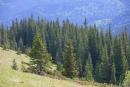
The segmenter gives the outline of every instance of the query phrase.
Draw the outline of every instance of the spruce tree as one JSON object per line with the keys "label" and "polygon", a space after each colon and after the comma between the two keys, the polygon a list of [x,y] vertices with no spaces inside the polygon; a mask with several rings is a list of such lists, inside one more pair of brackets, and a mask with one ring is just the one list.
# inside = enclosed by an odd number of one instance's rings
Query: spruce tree
{"label": "spruce tree", "polygon": [[83,73],[85,78],[87,81],[91,81],[94,80],[93,77],[93,68],[92,59],[90,54],[89,52],[88,56],[85,67],[85,69],[84,73]]}
{"label": "spruce tree", "polygon": [[40,34],[41,33],[36,32],[36,34],[33,41],[32,48],[30,53],[31,61],[30,60],[32,72],[38,74],[42,75],[44,72],[47,72],[47,67],[50,67],[51,61],[51,57],[49,53],[48,54],[45,42],[43,42],[42,38]]}
{"label": "spruce tree", "polygon": [[122,83],[125,78],[126,73],[128,70],[128,60],[127,60],[124,52],[122,48],[120,51],[121,51],[121,68],[120,69],[121,71],[120,80],[121,85]]}
{"label": "spruce tree", "polygon": [[66,76],[71,77],[72,78],[77,76],[78,74],[78,70],[77,63],[74,51],[74,48],[71,40],[68,40],[65,45],[64,54],[64,64],[65,72],[64,72]]}
{"label": "spruce tree", "polygon": [[23,51],[24,47],[24,46],[22,38],[20,38],[18,43],[18,47],[23,53],[24,49]]}
{"label": "spruce tree", "polygon": [[123,41],[123,44],[121,45],[123,45],[126,58],[128,61],[129,69],[130,71],[130,43],[129,36],[127,32],[129,30],[125,29],[125,31],[122,36],[123,38],[122,37]]}
{"label": "spruce tree", "polygon": [[108,66],[109,68],[108,58],[107,50],[106,46],[104,47],[102,47],[100,54],[100,58],[97,63],[95,72],[96,80],[99,82],[105,82],[105,83],[109,82],[109,80],[108,75],[109,77],[108,70],[109,69]]}
{"label": "spruce tree", "polygon": [[116,70],[114,62],[111,67],[111,81],[110,82],[114,84],[116,83]]}
{"label": "spruce tree", "polygon": [[120,82],[121,84],[124,79],[126,71],[127,73],[128,67],[128,62],[126,58],[125,51],[124,52],[122,40],[119,36],[118,39],[116,36],[115,40],[115,44],[114,51],[115,49],[114,54],[115,59],[116,73],[116,78],[118,85]]}

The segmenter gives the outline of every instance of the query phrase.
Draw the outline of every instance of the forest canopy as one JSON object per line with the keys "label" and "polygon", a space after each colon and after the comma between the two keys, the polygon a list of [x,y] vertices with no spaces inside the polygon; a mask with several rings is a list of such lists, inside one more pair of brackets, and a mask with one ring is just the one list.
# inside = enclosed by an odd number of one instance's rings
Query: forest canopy
{"label": "forest canopy", "polygon": [[[83,78],[90,81],[94,80],[98,82],[105,83],[110,83],[117,84],[122,83],[125,77],[126,72],[130,69],[130,43],[129,36],[127,33],[127,29],[123,32],[122,33],[117,35],[113,35],[110,25],[108,30],[106,31],[97,28],[96,25],[87,25],[87,23],[85,20],[84,24],[79,26],[70,22],[69,20],[66,20],[61,23],[58,19],[55,21],[47,21],[41,18],[38,18],[38,20],[34,20],[31,16],[30,18],[26,18],[19,21],[17,20],[13,21],[11,25],[7,27],[1,24],[0,27],[0,46],[4,48],[5,49],[12,49],[17,51],[20,53],[26,53],[28,54],[30,50],[33,46],[33,39],[36,34],[37,29],[38,30],[42,40],[45,42],[46,49],[48,53],[52,58],[53,63],[57,64],[59,70],[60,71],[61,71],[61,66],[63,66],[62,68],[64,68],[63,73],[65,75],[72,78],[75,77]],[[68,71],[67,69],[68,66],[70,66]]]}

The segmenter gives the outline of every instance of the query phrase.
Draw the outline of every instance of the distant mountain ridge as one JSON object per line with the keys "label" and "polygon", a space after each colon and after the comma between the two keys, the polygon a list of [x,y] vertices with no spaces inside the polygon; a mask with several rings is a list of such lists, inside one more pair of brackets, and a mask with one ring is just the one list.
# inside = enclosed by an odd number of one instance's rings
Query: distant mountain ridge
{"label": "distant mountain ridge", "polygon": [[17,19],[15,18],[21,19],[28,16],[33,15],[34,17],[41,16],[42,16],[49,20],[54,20],[58,17],[61,20],[68,18],[73,22],[78,24],[82,24],[85,17],[86,19],[87,17],[88,24],[97,24],[97,26],[102,27],[106,27],[107,29],[108,24],[111,24],[114,30],[115,28],[118,32],[119,27],[121,26],[121,27],[125,25],[129,26],[130,24],[130,1],[128,0],[52,0],[35,0],[37,1],[31,0],[1,0],[0,3],[0,12],[1,10],[0,19],[0,23],[9,24],[10,24],[12,20]]}

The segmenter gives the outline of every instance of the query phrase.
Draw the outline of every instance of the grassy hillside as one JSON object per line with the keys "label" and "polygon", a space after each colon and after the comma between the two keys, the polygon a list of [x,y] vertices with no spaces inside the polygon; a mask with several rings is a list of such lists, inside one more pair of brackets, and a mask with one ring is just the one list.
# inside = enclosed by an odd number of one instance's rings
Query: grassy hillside
{"label": "grassy hillside", "polygon": [[[0,87],[110,87],[103,84],[97,84],[97,86],[83,85],[77,83],[70,80],[61,80],[50,78],[45,76],[41,76],[33,74],[21,72],[21,65],[22,65],[21,63],[22,61],[27,62],[29,62],[29,57],[23,54],[19,55],[14,51],[10,50],[3,50],[1,47],[0,50]],[[16,61],[18,65],[19,70],[18,71],[12,70],[11,66],[12,64],[13,59],[16,59]]]}

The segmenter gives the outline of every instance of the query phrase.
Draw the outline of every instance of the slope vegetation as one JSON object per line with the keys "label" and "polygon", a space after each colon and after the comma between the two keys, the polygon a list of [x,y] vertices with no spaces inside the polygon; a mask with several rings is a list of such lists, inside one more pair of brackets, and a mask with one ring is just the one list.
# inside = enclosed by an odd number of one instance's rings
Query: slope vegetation
{"label": "slope vegetation", "polygon": [[[75,82],[71,80],[61,80],[55,79],[45,76],[41,76],[29,73],[25,73],[21,71],[22,66],[22,62],[27,62],[25,63],[29,62],[29,58],[28,56],[23,54],[19,55],[18,56],[17,52],[10,50],[2,50],[4,49],[0,48],[0,87],[111,87],[113,86],[109,86],[104,84],[101,84],[95,83],[93,84],[97,86],[83,85],[82,85],[77,82]],[[14,59],[15,59],[18,66],[18,70],[17,71],[12,69],[12,67],[11,69],[12,63]]]}
{"label": "slope vegetation", "polygon": [[126,77],[124,81],[124,85],[123,83],[124,87],[130,87],[130,70],[126,75]]}
{"label": "slope vegetation", "polygon": [[[23,54],[19,55],[14,51],[10,50],[3,50],[1,47],[0,50],[0,87],[84,87],[86,86],[81,86],[80,84],[70,81],[62,80],[54,79],[47,77],[40,76],[33,74],[21,72],[22,65],[21,63],[22,61],[27,62],[29,61],[29,57]],[[18,71],[12,70],[12,67],[11,69],[13,59],[15,59],[17,63],[19,69]]]}

